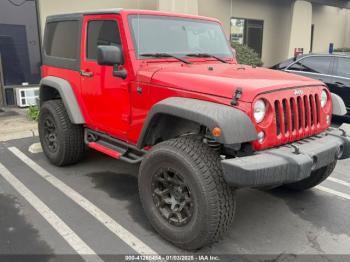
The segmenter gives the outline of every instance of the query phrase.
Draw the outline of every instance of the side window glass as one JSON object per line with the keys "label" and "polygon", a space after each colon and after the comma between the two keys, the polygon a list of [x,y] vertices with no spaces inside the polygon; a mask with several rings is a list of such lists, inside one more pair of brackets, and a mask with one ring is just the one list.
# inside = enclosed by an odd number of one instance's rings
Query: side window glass
{"label": "side window glass", "polygon": [[118,25],[116,21],[104,20],[98,20],[94,21],[90,21],[88,24],[87,35],[87,59],[92,60],[97,60],[97,47],[101,45],[108,45],[117,46],[122,48],[119,29]]}
{"label": "side window glass", "polygon": [[304,67],[303,66],[300,60],[299,62],[297,62],[288,68],[288,70],[299,71],[306,71],[308,70]]}
{"label": "side window glass", "polygon": [[51,22],[47,24],[45,44],[45,50],[47,55],[50,56],[71,59],[78,59],[78,44],[77,46],[78,41],[79,29],[77,21],[62,21],[60,22]]}
{"label": "side window glass", "polygon": [[331,63],[331,57],[329,57],[323,56],[325,57],[319,56],[321,57],[311,57],[305,58],[299,61],[290,67],[289,70],[290,70],[315,73],[324,74],[329,74],[330,67]]}
{"label": "side window glass", "polygon": [[350,59],[346,58],[338,58],[338,63],[336,75],[342,77],[350,78]]}

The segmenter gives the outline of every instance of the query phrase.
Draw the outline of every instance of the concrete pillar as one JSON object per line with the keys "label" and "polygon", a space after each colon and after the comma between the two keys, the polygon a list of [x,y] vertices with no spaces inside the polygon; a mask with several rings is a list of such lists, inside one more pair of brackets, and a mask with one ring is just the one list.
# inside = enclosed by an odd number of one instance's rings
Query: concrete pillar
{"label": "concrete pillar", "polygon": [[344,43],[344,47],[346,48],[350,48],[350,10],[347,10],[347,22],[345,36]]}
{"label": "concrete pillar", "polygon": [[308,53],[310,51],[311,37],[312,13],[312,4],[309,2],[301,0],[296,0],[292,5],[292,19],[290,35],[289,48],[289,57],[294,56],[294,48],[304,48],[304,53]]}
{"label": "concrete pillar", "polygon": [[198,15],[198,0],[180,0],[182,1],[176,0],[158,0],[158,10],[161,11],[174,12],[181,13],[185,13],[189,14]]}

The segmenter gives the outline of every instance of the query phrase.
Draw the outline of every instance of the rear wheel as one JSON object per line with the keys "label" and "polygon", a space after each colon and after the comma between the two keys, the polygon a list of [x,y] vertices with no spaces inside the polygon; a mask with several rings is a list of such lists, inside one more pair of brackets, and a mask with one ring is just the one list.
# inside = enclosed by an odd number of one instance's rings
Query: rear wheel
{"label": "rear wheel", "polygon": [[83,126],[72,124],[61,100],[51,100],[44,103],[40,109],[39,122],[39,136],[43,151],[52,164],[59,166],[64,166],[78,162],[83,157],[85,145],[84,143]]}
{"label": "rear wheel", "polygon": [[298,182],[284,185],[283,187],[293,190],[298,191],[302,191],[313,188],[321,183],[329,177],[333,171],[336,165],[337,161],[334,161],[334,162],[328,165],[317,170],[313,171],[309,177]]}
{"label": "rear wheel", "polygon": [[139,182],[139,193],[146,214],[150,222],[160,235],[178,247],[189,250],[194,250],[210,244],[218,240],[230,227],[233,221],[235,210],[235,199],[233,189],[228,186],[223,178],[219,155],[213,150],[199,140],[192,137],[183,137],[158,144],[147,154],[140,167]]}

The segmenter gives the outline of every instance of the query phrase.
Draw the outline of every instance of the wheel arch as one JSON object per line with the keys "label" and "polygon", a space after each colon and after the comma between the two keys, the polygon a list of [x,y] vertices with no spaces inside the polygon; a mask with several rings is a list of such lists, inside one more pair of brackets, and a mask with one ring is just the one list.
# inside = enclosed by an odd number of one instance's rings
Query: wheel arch
{"label": "wheel arch", "polygon": [[158,142],[157,139],[165,135],[167,139],[173,138],[182,133],[189,133],[198,129],[203,125],[210,130],[216,127],[221,128],[221,136],[216,139],[220,144],[235,144],[253,141],[257,139],[257,136],[255,128],[249,117],[245,113],[238,109],[224,105],[211,102],[187,98],[177,97],[171,97],[157,103],[153,106],[148,114],[138,141],[138,147],[142,148],[146,146],[151,146]]}
{"label": "wheel arch", "polygon": [[57,77],[49,76],[42,79],[40,83],[40,94],[39,92],[40,100],[40,106],[45,102],[49,100],[62,99],[64,105],[70,119],[73,124],[84,124],[85,120],[80,109],[78,102],[71,86],[68,81]]}

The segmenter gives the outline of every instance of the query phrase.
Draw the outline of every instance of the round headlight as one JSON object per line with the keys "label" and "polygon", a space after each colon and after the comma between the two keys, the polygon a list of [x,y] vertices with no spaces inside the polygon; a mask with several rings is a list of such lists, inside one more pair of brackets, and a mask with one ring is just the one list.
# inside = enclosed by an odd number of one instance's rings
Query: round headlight
{"label": "round headlight", "polygon": [[256,123],[261,123],[263,120],[265,116],[266,112],[266,106],[264,101],[260,99],[256,101],[254,105],[254,116]]}
{"label": "round headlight", "polygon": [[324,108],[328,101],[328,96],[326,91],[324,89],[321,93],[320,101],[321,103],[321,107]]}

